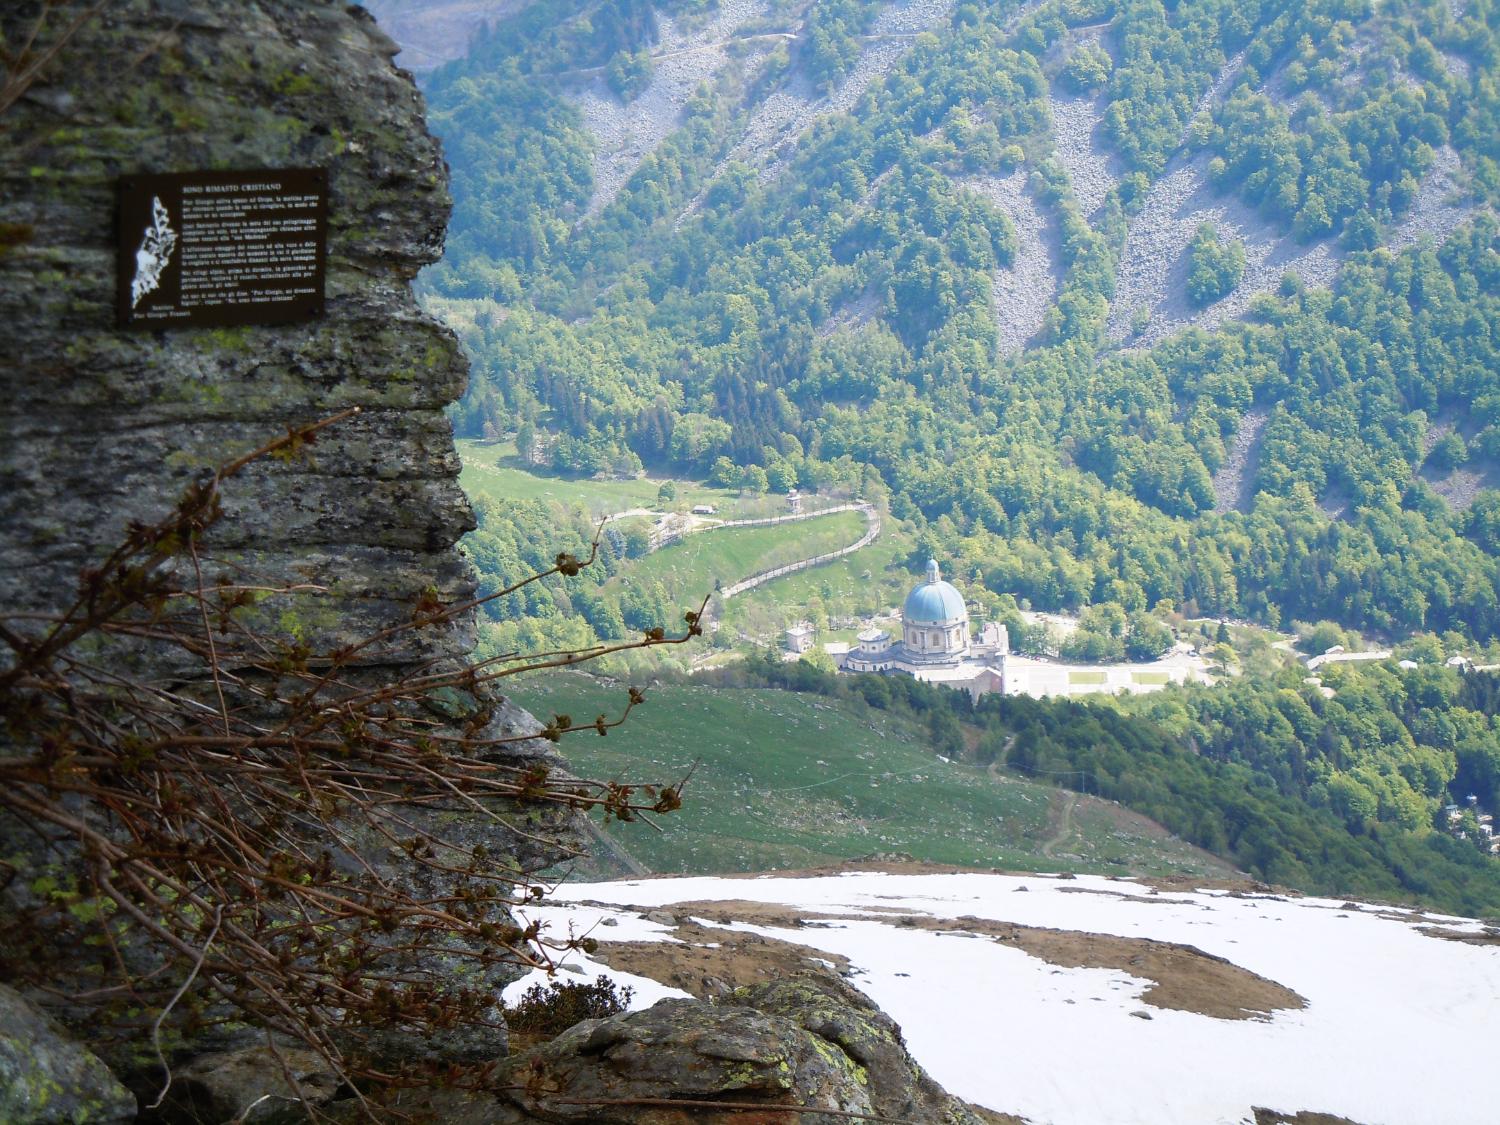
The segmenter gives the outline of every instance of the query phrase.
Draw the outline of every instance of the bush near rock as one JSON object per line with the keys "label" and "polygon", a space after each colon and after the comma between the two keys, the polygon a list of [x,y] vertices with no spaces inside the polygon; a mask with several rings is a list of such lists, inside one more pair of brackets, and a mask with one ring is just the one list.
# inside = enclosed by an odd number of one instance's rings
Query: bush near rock
{"label": "bush near rock", "polygon": [[1195,306],[1202,307],[1221,299],[1233,291],[1243,277],[1245,268],[1245,251],[1243,243],[1237,239],[1221,237],[1218,230],[1211,223],[1203,223],[1198,228],[1187,250],[1189,270],[1186,284],[1188,300]]}

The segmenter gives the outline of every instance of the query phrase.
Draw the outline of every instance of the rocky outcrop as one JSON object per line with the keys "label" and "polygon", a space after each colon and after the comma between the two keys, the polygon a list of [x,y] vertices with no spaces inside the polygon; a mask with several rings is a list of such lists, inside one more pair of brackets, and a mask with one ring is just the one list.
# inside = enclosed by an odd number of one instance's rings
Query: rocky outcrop
{"label": "rocky outcrop", "polygon": [[[440,254],[450,204],[439,146],[424,128],[422,101],[410,79],[390,64],[396,46],[357,8],[312,0],[266,0],[250,5],[133,0],[103,6],[3,120],[7,140],[0,161],[0,302],[8,360],[0,369],[0,526],[0,604],[48,609],[74,590],[79,568],[135,519],[159,519],[193,475],[297,425],[358,405],[363,413],[324,434],[315,460],[253,466],[225,499],[229,517],[213,531],[213,552],[273,582],[313,581],[329,589],[286,620],[311,647],[333,647],[410,611],[411,601],[430,586],[447,600],[468,594],[473,579],[452,544],[473,525],[443,407],[462,392],[467,370],[452,334],[417,309],[408,282]],[[299,325],[125,333],[113,325],[115,177],[132,172],[326,166],[330,190],[326,316]],[[470,647],[470,626],[464,623],[421,639],[422,654]],[[33,5],[5,5],[0,20],[6,42],[24,42]],[[61,28],[80,3],[58,5],[47,29]]]}
{"label": "rocky outcrop", "polygon": [[[453,334],[418,308],[409,283],[441,253],[450,205],[446,169],[412,79],[390,62],[397,47],[360,7],[330,0],[266,0],[230,6],[207,0],[64,1],[56,4],[0,4],[0,41],[27,42],[39,9],[48,12],[36,38],[39,53],[61,45],[53,61],[0,118],[0,319],[5,325],[0,401],[0,613],[22,633],[73,599],[80,571],[118,544],[131,522],[160,520],[203,472],[297,426],[358,406],[360,413],[324,431],[307,456],[256,461],[223,490],[225,516],[201,542],[206,568],[299,592],[278,595],[259,628],[268,636],[326,653],[412,618],[416,603],[467,601],[476,582],[455,542],[474,525],[444,408],[462,392],[468,371]],[[304,323],[222,329],[122,330],[115,326],[115,194],[117,177],[133,173],[294,167],[326,168],[329,194],[325,313]],[[534,869],[560,854],[554,844],[570,835],[572,814],[532,810],[495,820],[456,817],[447,838],[468,847],[481,840],[502,870]],[[0,813],[0,911],[46,905],[31,889],[40,866],[52,888],[72,886],[66,836],[41,843],[33,830]],[[351,674],[375,683],[419,665],[440,668],[465,659],[475,641],[472,616],[401,633]],[[490,1058],[505,1049],[503,1029],[459,1030],[452,1044],[427,1044],[437,1057]],[[178,677],[178,660],[143,642],[130,654],[139,677]],[[500,737],[537,729],[525,713],[498,700],[488,732]],[[562,766],[545,741],[507,745],[507,764]],[[106,1052],[111,1065],[156,1069],[152,1048]],[[31,975],[25,950],[5,949],[0,971]],[[83,1009],[66,1008],[66,1022],[95,1034],[101,1030]],[[359,858],[380,866],[390,842],[375,841]],[[80,948],[80,971],[97,971],[99,952]],[[146,1028],[138,1012],[128,1018],[138,1046]],[[79,978],[53,982],[76,991]]]}
{"label": "rocky outcrop", "polygon": [[144,1115],[146,1122],[212,1124],[231,1121],[254,1125],[265,1125],[307,1118],[305,1107],[320,1107],[333,1100],[343,1084],[321,1057],[304,1049],[284,1046],[274,1051],[264,1046],[200,1055],[176,1072],[164,1093],[142,1101],[149,1106],[161,1102],[158,1110]]}
{"label": "rocky outcrop", "polygon": [[56,1023],[32,1006],[12,989],[0,983],[0,1120],[12,1125],[50,1125],[55,1122],[76,1125],[129,1121],[135,1118],[136,1101],[98,1058],[69,1038]]}
{"label": "rocky outcrop", "polygon": [[417,1114],[428,1113],[451,1125],[515,1125],[610,1122],[619,1125],[674,1125],[689,1121],[718,1125],[790,1119],[775,1107],[799,1107],[802,1125],[840,1125],[860,1116],[910,1125],[979,1125],[971,1109],[936,1085],[906,1051],[899,1028],[859,991],[827,975],[804,973],[781,981],[737,991],[719,1001],[665,1000],[644,1011],[582,1022],[553,1041],[506,1061],[494,1076],[493,1088],[504,1092],[486,1097],[453,1093],[420,1093],[404,1100],[401,1107]]}
{"label": "rocky outcrop", "polygon": [[[360,8],[321,0],[263,0],[236,6],[206,0],[63,1],[52,6],[39,45],[88,12],[41,79],[0,114],[0,314],[7,331],[0,373],[0,606],[22,630],[69,602],[81,570],[119,540],[132,521],[159,519],[204,471],[298,425],[356,406],[360,414],[325,431],[310,457],[256,462],[225,491],[226,517],[204,537],[202,554],[269,587],[303,586],[263,628],[315,651],[335,649],[412,616],[414,603],[468,598],[475,582],[455,543],[473,524],[443,408],[461,392],[467,371],[453,335],[417,308],[409,282],[440,253],[449,206],[445,169],[410,77],[391,66],[394,45]],[[911,1063],[895,1027],[859,995],[833,987],[790,983],[715,1005],[679,1003],[576,1028],[554,1043],[497,1066],[523,1086],[503,1102],[468,1100],[444,1121],[682,1120],[642,1099],[665,1097],[848,1109],[906,1121],[971,1121]],[[124,332],[114,327],[114,190],[121,173],[310,166],[327,168],[330,195],[326,314],[304,324]],[[120,1005],[92,1020],[88,1006],[63,1007],[69,1024],[153,1100],[161,1090],[160,1043],[175,1073],[161,1119],[203,1120],[293,1114],[340,1092],[340,1079],[315,1057],[240,1025],[213,1040],[183,1025],[157,1036],[156,1012]],[[19,1122],[129,1119],[132,1097],[89,1052],[69,1043],[16,993],[0,993],[0,1119]],[[502,870],[533,868],[555,854],[573,815],[523,809],[501,822],[442,810],[444,837],[470,854],[479,841]],[[66,837],[39,844],[30,828],[0,821],[0,910],[70,903]],[[478,1020],[439,1036],[375,1038],[364,1046],[404,1061],[491,1062],[506,1052],[504,1026]],[[463,661],[474,644],[473,620],[462,617],[367,659],[357,674],[372,678]],[[473,992],[496,998],[512,967],[477,978],[457,946],[452,961],[425,952],[420,974],[466,973]],[[63,993],[99,984],[100,950],[79,948],[75,974],[41,981]],[[0,5],[4,42],[25,41],[36,5]],[[380,870],[399,840],[333,842]],[[489,730],[499,736],[535,729],[529,715],[500,704]],[[505,764],[561,763],[535,740],[506,747]],[[132,652],[136,673],[177,679],[180,667],[154,661],[149,639]],[[137,977],[158,976],[148,950],[115,940]],[[601,1115],[577,1103],[606,1096],[627,1101]],[[5,963],[19,979],[26,953],[5,949]],[[32,860],[59,868],[37,880]]]}

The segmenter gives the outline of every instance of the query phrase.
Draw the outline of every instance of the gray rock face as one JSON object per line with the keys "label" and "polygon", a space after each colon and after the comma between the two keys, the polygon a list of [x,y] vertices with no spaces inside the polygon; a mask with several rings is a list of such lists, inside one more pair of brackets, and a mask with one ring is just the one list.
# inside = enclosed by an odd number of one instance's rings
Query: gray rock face
{"label": "gray rock face", "polygon": [[320,1057],[304,1049],[283,1047],[274,1053],[265,1046],[199,1056],[176,1072],[159,1112],[161,1119],[174,1122],[200,1122],[206,1125],[229,1121],[242,1121],[249,1125],[271,1125],[275,1122],[307,1120],[307,1107],[321,1106],[332,1100],[342,1084]]}
{"label": "gray rock face", "polygon": [[[24,98],[4,114],[7,139],[0,169],[0,318],[6,326],[6,363],[0,367],[0,604],[48,609],[73,592],[79,567],[117,540],[129,520],[160,518],[195,474],[300,424],[358,405],[363,414],[324,433],[311,460],[256,464],[225,496],[229,518],[212,531],[211,552],[275,581],[314,581],[328,587],[331,596],[309,597],[296,626],[313,648],[333,647],[410,612],[411,600],[430,585],[446,600],[466,596],[474,583],[452,545],[473,523],[443,407],[461,393],[467,369],[452,334],[418,310],[408,284],[419,268],[439,257],[450,203],[439,145],[425,130],[422,101],[409,77],[390,64],[395,45],[356,7],[313,0],[267,0],[229,7],[205,0],[134,0],[105,6]],[[115,177],[126,172],[325,166],[331,181],[326,316],[291,326],[122,332],[113,326]],[[413,639],[413,656],[469,647],[471,625]],[[0,24],[7,42],[24,42],[32,5],[3,5]]]}
{"label": "gray rock face", "polygon": [[59,1026],[7,986],[0,984],[0,1120],[10,1125],[50,1125],[55,1122],[76,1125],[130,1121],[136,1115],[136,1101],[96,1056],[66,1036]]}
{"label": "gray rock face", "polygon": [[[117,544],[131,521],[161,519],[199,474],[296,427],[357,405],[361,413],[324,431],[307,457],[256,462],[224,490],[225,515],[202,545],[210,576],[230,568],[262,585],[319,587],[277,599],[260,628],[325,653],[410,619],[420,597],[467,601],[476,582],[455,541],[474,525],[444,408],[462,392],[468,371],[453,334],[418,309],[409,284],[419,269],[440,256],[450,204],[446,170],[411,77],[390,62],[397,47],[359,7],[334,0],[123,0],[105,5],[65,0],[51,5],[39,47],[86,9],[98,9],[23,97],[0,114],[0,526],[0,613],[58,610],[73,598],[81,569]],[[298,324],[224,329],[118,330],[114,320],[116,179],[134,173],[311,166],[327,169],[329,188],[326,315]],[[569,837],[572,813],[503,808],[510,830],[479,816],[444,829],[458,843],[484,842],[501,870],[534,869],[558,854],[548,842]],[[403,633],[355,674],[372,683],[409,668],[462,660],[475,644],[472,618]],[[426,1046],[434,1057],[490,1058],[506,1049],[503,1028],[475,1029]],[[26,43],[38,4],[0,3],[0,39]],[[495,751],[506,763],[563,765],[548,744],[534,739]],[[141,675],[175,674],[179,667],[145,645],[128,654]],[[0,854],[13,858],[37,840],[0,816]],[[492,732],[500,737],[533,725],[523,711],[498,702]],[[107,1054],[114,1065],[155,1069],[150,1050]],[[0,892],[0,908],[26,906],[27,878]],[[66,850],[32,859],[66,868]],[[88,1015],[69,1008],[69,1025],[91,1025]],[[87,987],[76,973],[63,986]]]}
{"label": "gray rock face", "polygon": [[[394,46],[358,8],[321,0],[124,0],[104,6],[38,85],[4,114],[0,164],[0,320],[5,326],[0,407],[0,607],[52,611],[69,601],[80,568],[115,544],[130,521],[160,518],[195,474],[294,426],[358,404],[361,415],[324,433],[311,459],[258,463],[225,494],[227,518],[212,529],[205,552],[274,583],[316,583],[271,624],[315,650],[335,648],[409,616],[418,595],[432,588],[445,602],[469,596],[475,581],[453,544],[472,524],[443,407],[459,394],[467,372],[453,336],[417,309],[408,283],[439,254],[449,205],[444,168],[410,78],[390,65]],[[813,1106],[918,1122],[973,1122],[912,1063],[894,1026],[860,995],[826,982],[787,981],[713,1005],[684,1001],[577,1027],[552,1043],[497,1066],[498,1083],[522,1086],[503,1101],[446,1091],[407,1093],[446,1121],[682,1121],[684,1111],[650,1104],[660,1097]],[[113,182],[120,173],[314,165],[329,169],[330,201],[326,316],[291,326],[128,334],[113,327]],[[0,1121],[120,1121],[134,1102],[95,1057],[62,1039],[46,1019],[0,988]],[[180,1109],[210,1119],[284,1101],[292,1084],[261,1049],[202,1056],[207,1044],[173,1042]],[[564,827],[553,814],[517,809],[509,833],[479,816],[446,827],[461,844],[484,839],[498,865],[537,866]],[[494,1059],[506,1050],[503,1028],[458,1028],[451,1042],[395,1036],[388,1050],[404,1059]],[[360,673],[375,678],[419,661],[462,659],[474,642],[470,620],[427,631]],[[328,1097],[333,1079],[308,1056],[284,1051],[306,1095]],[[138,1077],[157,1070],[136,1012],[136,1042],[109,1056]],[[0,33],[11,43],[26,39],[28,6],[0,3]],[[506,749],[507,762],[559,761],[535,739]],[[494,712],[497,736],[527,729],[531,718],[508,704]],[[743,1113],[690,1110],[694,1121],[750,1121]],[[86,0],[62,0],[52,18],[63,26]],[[15,907],[30,880],[17,878],[0,898]],[[104,1034],[77,1008],[69,1021]],[[849,1119],[813,1113],[800,1120],[826,1124]]]}

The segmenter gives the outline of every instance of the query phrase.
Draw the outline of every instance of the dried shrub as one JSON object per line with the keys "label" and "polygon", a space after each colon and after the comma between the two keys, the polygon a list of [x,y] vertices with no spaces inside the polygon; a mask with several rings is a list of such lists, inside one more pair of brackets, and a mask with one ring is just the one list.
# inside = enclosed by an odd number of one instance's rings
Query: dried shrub
{"label": "dried shrub", "polygon": [[634,991],[628,986],[620,986],[609,977],[601,976],[588,983],[576,982],[555,982],[545,986],[539,983],[528,988],[516,1003],[506,1008],[506,1021],[511,1030],[539,1040],[552,1038],[583,1020],[605,1018],[628,1010]]}
{"label": "dried shrub", "polygon": [[[101,1008],[101,1022],[131,1020],[166,1068],[171,1036],[230,1021],[247,1022],[317,1050],[344,1079],[389,1086],[432,1078],[381,1063],[372,1044],[394,1029],[416,1042],[499,1023],[494,974],[515,966],[545,967],[588,939],[551,940],[539,923],[517,922],[511,908],[546,893],[506,845],[529,842],[557,854],[559,820],[590,809],[630,821],[679,808],[682,786],[583,781],[559,774],[515,744],[616,727],[644,697],[632,687],[618,714],[579,721],[558,714],[539,733],[496,733],[494,684],[524,671],[577,664],[609,652],[685,642],[701,632],[696,611],[676,637],[656,627],[638,639],[576,651],[508,655],[471,663],[449,657],[412,662],[411,637],[465,618],[482,600],[445,606],[431,590],[416,600],[408,619],[335,651],[321,653],[273,628],[283,604],[318,596],[317,589],[268,586],[209,556],[206,534],[222,517],[221,492],[250,462],[293,457],[354,410],[287,433],[193,483],[165,519],[135,526],[102,563],[84,572],[73,604],[59,614],[0,616],[0,823],[13,863],[0,871],[10,910],[0,920],[0,971],[8,979],[52,989],[77,984],[78,949],[97,953],[97,970],[72,997]],[[489,596],[502,598],[550,574],[575,575],[593,559],[560,554],[551,568]],[[18,857],[15,840],[34,844]]]}

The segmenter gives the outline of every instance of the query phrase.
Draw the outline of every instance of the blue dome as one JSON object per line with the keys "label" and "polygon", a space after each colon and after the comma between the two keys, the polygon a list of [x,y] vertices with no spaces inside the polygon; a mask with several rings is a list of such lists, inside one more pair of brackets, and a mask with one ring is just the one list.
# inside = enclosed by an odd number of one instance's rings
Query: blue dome
{"label": "blue dome", "polygon": [[930,559],[927,570],[927,581],[913,589],[904,603],[902,614],[904,623],[945,623],[967,618],[966,604],[963,597],[955,587],[940,578],[937,563]]}

